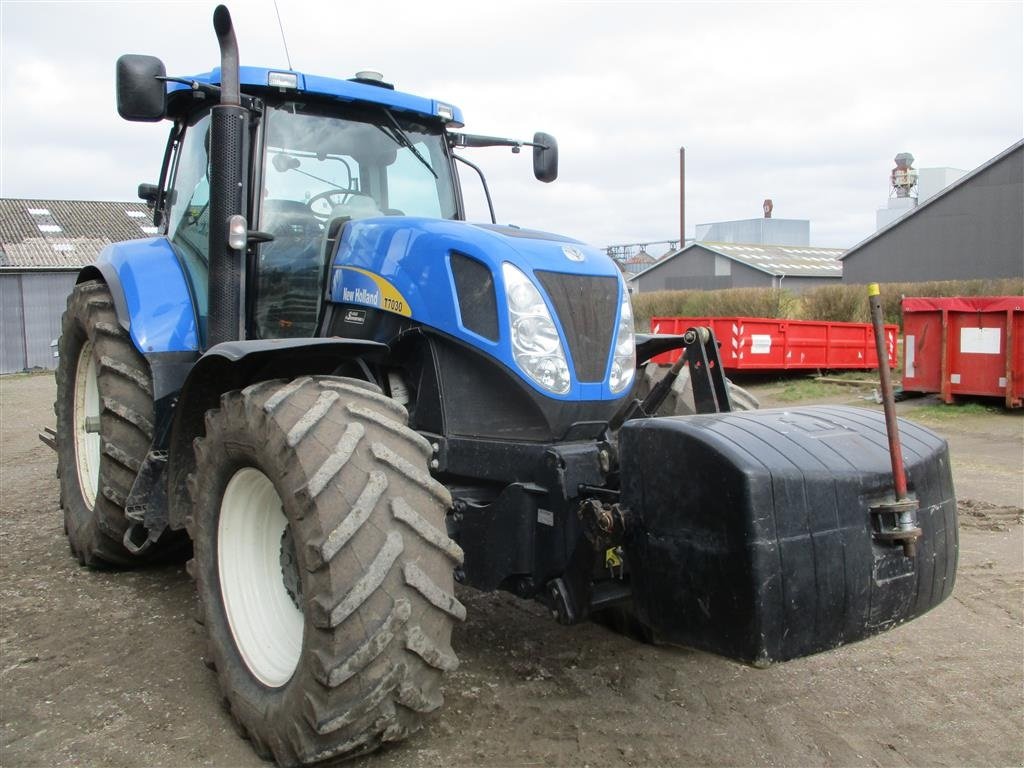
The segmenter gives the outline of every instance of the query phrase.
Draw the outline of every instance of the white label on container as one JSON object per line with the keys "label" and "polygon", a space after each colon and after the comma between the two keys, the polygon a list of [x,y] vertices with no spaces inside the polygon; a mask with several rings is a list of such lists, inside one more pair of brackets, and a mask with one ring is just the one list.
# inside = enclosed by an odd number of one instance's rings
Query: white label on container
{"label": "white label on container", "polygon": [[548,526],[554,526],[554,516],[552,511],[538,508],[537,515],[537,519],[538,523]]}
{"label": "white label on container", "polygon": [[909,335],[905,337],[905,374],[907,378],[915,378],[915,336]]}
{"label": "white label on container", "polygon": [[961,381],[961,377],[959,373],[955,373],[950,375],[950,382],[954,384],[959,384]]}
{"label": "white label on container", "polygon": [[998,387],[1002,389],[1006,389],[1007,381],[1006,377],[1000,377],[998,380]]}
{"label": "white label on container", "polygon": [[768,334],[751,334],[751,346],[750,350],[751,354],[766,354],[770,353],[772,344],[772,337]]}
{"label": "white label on container", "polygon": [[1001,344],[1001,328],[962,328],[960,335],[960,352],[968,354],[999,354]]}

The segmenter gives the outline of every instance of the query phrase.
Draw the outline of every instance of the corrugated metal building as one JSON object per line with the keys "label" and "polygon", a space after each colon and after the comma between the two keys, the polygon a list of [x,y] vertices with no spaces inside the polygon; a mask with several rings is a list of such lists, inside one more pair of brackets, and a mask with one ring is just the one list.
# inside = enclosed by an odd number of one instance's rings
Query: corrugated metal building
{"label": "corrugated metal building", "polygon": [[858,283],[1017,277],[1024,276],[1024,144],[1022,140],[913,208],[905,214],[847,251],[842,257],[844,283]]}
{"label": "corrugated metal building", "polygon": [[628,280],[632,292],[693,289],[710,290],[744,287],[781,287],[797,292],[820,285],[837,283],[842,278],[842,267],[838,259],[843,249],[753,244],[695,242],[676,252],[663,258],[647,269]]}
{"label": "corrugated metal building", "polygon": [[0,198],[0,373],[11,373],[36,368],[51,369],[55,367],[54,351],[50,343],[59,336],[61,317],[78,271],[82,266],[93,263],[103,248],[113,242],[155,235],[150,212],[143,203],[125,202],[41,200]]}

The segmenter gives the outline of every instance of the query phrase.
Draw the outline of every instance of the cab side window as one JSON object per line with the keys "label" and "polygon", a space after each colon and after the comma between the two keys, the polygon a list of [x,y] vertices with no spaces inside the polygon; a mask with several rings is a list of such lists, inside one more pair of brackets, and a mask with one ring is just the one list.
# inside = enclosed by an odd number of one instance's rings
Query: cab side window
{"label": "cab side window", "polygon": [[167,236],[180,256],[192,285],[200,327],[205,328],[208,298],[209,219],[210,186],[208,154],[210,115],[207,111],[196,116],[187,128],[179,148],[167,197],[169,208]]}
{"label": "cab side window", "polygon": [[169,191],[170,209],[168,224],[168,235],[173,242],[196,253],[206,260],[208,256],[209,201],[208,144],[209,112],[186,129],[175,167],[174,177]]}

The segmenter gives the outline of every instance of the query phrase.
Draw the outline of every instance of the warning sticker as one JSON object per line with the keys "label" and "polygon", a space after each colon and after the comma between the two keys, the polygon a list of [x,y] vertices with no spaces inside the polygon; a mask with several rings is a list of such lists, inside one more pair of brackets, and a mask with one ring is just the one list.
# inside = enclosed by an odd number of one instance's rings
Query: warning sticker
{"label": "warning sticker", "polygon": [[771,334],[751,334],[750,354],[768,354],[771,352],[772,342]]}
{"label": "warning sticker", "polygon": [[1001,329],[997,327],[987,327],[985,328],[962,328],[960,334],[960,352],[968,354],[999,354],[1001,345]]}

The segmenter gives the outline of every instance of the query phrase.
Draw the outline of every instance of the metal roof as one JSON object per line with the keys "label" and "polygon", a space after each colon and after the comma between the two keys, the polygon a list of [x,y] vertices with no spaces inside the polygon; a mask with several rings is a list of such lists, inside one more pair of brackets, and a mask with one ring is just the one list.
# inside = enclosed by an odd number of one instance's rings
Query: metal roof
{"label": "metal roof", "polygon": [[75,269],[93,263],[104,247],[113,242],[154,236],[157,230],[152,224],[152,213],[145,204],[137,202],[81,201],[0,198],[0,270],[52,270]]}
{"label": "metal roof", "polygon": [[844,260],[867,244],[882,236],[899,226],[910,217],[964,185],[985,170],[999,162],[1024,146],[1024,139],[1022,139],[949,185],[909,210],[901,216],[853,246],[839,258]]}
{"label": "metal roof", "polygon": [[685,248],[664,257],[648,268],[629,279],[634,279],[655,269],[693,248],[701,248],[776,277],[828,277],[841,278],[842,266],[839,260],[845,249],[807,246],[791,246],[705,242],[693,242]]}

